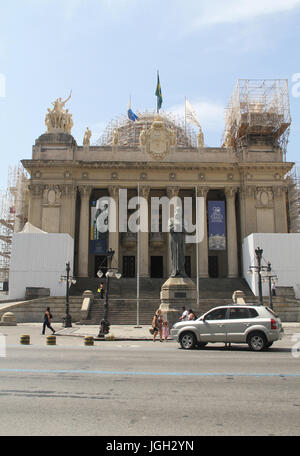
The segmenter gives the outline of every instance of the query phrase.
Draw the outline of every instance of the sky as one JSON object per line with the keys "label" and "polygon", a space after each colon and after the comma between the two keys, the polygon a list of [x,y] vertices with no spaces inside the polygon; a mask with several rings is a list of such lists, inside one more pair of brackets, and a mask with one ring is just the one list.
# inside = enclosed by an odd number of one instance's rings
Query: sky
{"label": "sky", "polygon": [[300,0],[156,0],[12,0],[8,2],[0,1],[0,190],[7,187],[8,167],[17,165],[21,159],[31,159],[33,142],[47,130],[44,122],[47,109],[57,97],[67,98],[72,89],[72,95],[68,107],[73,116],[74,125],[72,133],[78,144],[82,144],[84,132],[88,125],[92,132],[91,143],[96,142],[107,124],[114,118],[126,113],[130,94],[133,111],[155,110],[156,104],[155,90],[158,70],[162,89],[164,111],[184,114],[185,96],[195,108],[205,136],[205,145],[219,148],[224,128],[225,108],[238,79],[288,79],[292,121],[287,160],[298,162],[298,143],[300,139],[300,63],[299,58],[300,26]]}

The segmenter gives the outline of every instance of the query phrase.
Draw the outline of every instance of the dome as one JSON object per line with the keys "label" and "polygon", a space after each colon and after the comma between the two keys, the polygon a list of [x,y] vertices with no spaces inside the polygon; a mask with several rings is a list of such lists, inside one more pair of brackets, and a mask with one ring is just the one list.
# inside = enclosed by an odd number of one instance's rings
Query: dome
{"label": "dome", "polygon": [[[147,112],[141,113],[137,112],[138,120],[134,122],[129,120],[127,116],[123,116],[110,122],[101,136],[96,143],[97,146],[112,146],[113,142],[113,132],[117,129],[118,139],[118,145],[125,147],[139,147],[139,140],[140,134],[144,127],[149,129],[157,117],[157,112]],[[197,143],[196,134],[189,125],[185,125],[184,120],[177,116],[164,112],[159,114],[163,120],[167,128],[174,128],[176,133],[177,147],[196,147]]]}

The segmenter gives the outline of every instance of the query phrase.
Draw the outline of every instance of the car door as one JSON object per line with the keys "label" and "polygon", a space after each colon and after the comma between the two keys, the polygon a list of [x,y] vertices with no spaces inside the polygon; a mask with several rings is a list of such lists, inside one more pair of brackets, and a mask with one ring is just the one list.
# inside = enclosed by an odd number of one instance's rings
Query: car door
{"label": "car door", "polygon": [[245,332],[247,328],[251,323],[250,318],[251,316],[248,307],[239,307],[233,306],[228,309],[229,311],[229,317],[225,324],[227,337],[227,342],[245,342]]}
{"label": "car door", "polygon": [[227,308],[218,308],[211,311],[205,315],[203,320],[203,324],[201,328],[201,341],[210,342],[226,342],[226,326],[225,326],[227,319]]}

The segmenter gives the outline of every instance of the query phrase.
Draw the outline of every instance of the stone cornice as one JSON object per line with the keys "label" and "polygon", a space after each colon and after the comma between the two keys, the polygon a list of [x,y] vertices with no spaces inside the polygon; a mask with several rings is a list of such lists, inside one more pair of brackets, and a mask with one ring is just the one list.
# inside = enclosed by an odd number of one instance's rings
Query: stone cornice
{"label": "stone cornice", "polygon": [[124,169],[128,168],[145,169],[166,169],[173,168],[184,170],[191,170],[195,169],[200,170],[234,170],[245,171],[269,169],[275,170],[278,169],[288,172],[293,166],[294,162],[254,162],[256,163],[216,162],[176,162],[128,161],[83,161],[61,160],[37,160],[25,159],[21,162],[26,169],[48,168],[51,167],[56,168],[69,167],[67,168],[94,169]]}

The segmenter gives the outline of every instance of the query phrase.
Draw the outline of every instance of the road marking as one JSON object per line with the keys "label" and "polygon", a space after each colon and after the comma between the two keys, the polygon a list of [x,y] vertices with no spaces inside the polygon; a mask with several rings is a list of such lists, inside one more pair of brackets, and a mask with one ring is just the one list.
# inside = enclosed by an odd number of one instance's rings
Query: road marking
{"label": "road marking", "polygon": [[77,370],[69,369],[71,370],[61,369],[0,369],[0,373],[41,373],[50,374],[48,373],[59,374],[61,373],[66,374],[83,374],[106,375],[114,375],[137,376],[181,376],[216,377],[282,377],[293,377],[297,378],[300,377],[300,374],[264,373],[218,373],[212,372],[206,373],[174,372],[138,372],[116,371],[81,370]]}

